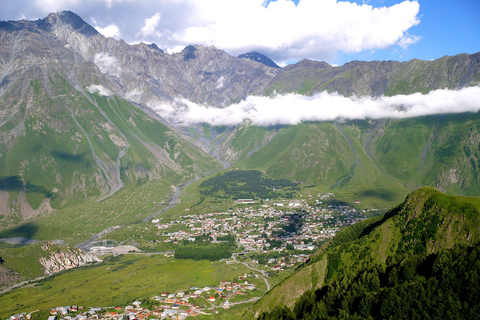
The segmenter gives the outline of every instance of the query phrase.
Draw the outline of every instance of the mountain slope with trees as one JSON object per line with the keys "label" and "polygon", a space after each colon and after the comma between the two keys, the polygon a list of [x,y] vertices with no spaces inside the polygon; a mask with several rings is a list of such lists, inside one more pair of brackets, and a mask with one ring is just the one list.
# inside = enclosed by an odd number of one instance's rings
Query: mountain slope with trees
{"label": "mountain slope with trees", "polygon": [[[254,312],[265,319],[281,318],[288,319],[302,319],[350,316],[384,318],[398,310],[401,317],[420,317],[433,308],[447,317],[449,308],[453,308],[454,316],[461,316],[461,312],[478,303],[478,282],[465,288],[464,284],[478,276],[479,268],[478,253],[480,213],[480,198],[450,196],[425,186],[410,194],[403,203],[380,217],[367,220],[342,230],[334,239],[318,250],[307,265],[275,287],[253,307]],[[447,298],[447,302],[436,299],[422,305],[424,309],[415,309],[418,314],[414,316],[412,308],[417,302],[426,302],[433,292],[439,294],[438,298]],[[435,287],[432,293],[428,291]]]}

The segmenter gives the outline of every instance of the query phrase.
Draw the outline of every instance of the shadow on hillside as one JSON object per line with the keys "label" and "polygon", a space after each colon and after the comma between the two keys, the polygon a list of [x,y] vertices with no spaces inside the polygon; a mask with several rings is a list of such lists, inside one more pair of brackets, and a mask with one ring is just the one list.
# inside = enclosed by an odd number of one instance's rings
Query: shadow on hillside
{"label": "shadow on hillside", "polygon": [[76,155],[69,153],[58,151],[52,151],[51,150],[50,155],[58,159],[70,162],[77,163],[81,163],[86,162],[85,157],[86,153],[83,153]]}
{"label": "shadow on hillside", "polygon": [[384,200],[387,201],[393,201],[395,198],[395,194],[392,192],[384,189],[377,190],[379,189],[368,189],[363,191],[358,194],[361,197],[371,197]]}
{"label": "shadow on hillside", "polygon": [[0,238],[15,238],[17,237],[26,238],[25,241],[28,241],[28,239],[32,239],[35,235],[38,232],[39,228],[36,224],[32,223],[26,223],[12,229],[10,229],[4,230],[0,232]]}
{"label": "shadow on hillside", "polygon": [[330,205],[339,206],[350,206],[351,204],[344,201],[343,201],[336,199],[332,199],[328,200],[328,202]]}
{"label": "shadow on hillside", "polygon": [[27,182],[24,187],[22,178],[18,175],[0,177],[0,191],[24,191],[28,193],[38,193],[43,194],[48,198],[52,197],[53,193],[42,186],[40,186]]}
{"label": "shadow on hillside", "polygon": [[24,186],[23,187],[23,182],[20,176],[16,175],[12,176],[6,176],[0,177],[0,190],[3,191],[19,191],[23,190]]}

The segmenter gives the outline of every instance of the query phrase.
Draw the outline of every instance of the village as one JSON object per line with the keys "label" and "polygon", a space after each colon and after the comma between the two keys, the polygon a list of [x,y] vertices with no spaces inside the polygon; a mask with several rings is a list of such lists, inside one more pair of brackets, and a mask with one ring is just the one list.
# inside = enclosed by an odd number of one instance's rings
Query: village
{"label": "village", "polygon": [[[264,204],[256,208],[246,205],[254,202],[250,199],[240,199],[235,202],[244,205],[227,211],[196,215],[184,215],[174,220],[167,222],[163,222],[159,219],[151,220],[159,230],[157,239],[152,241],[169,243],[177,245],[196,241],[201,235],[207,235],[213,243],[220,242],[230,235],[234,237],[240,252],[244,255],[251,253],[270,253],[271,251],[284,252],[288,250],[311,252],[333,236],[344,227],[366,219],[368,213],[372,215],[380,214],[377,209],[366,209],[361,212],[354,208],[346,205],[340,206],[328,204],[325,200],[334,197],[334,194],[319,194],[314,206],[309,205],[305,200],[293,200],[286,202],[272,202],[271,205]],[[259,261],[250,261],[255,264]]]}
{"label": "village", "polygon": [[[206,239],[211,244],[231,243],[233,249],[230,257],[221,259],[221,263],[229,264],[242,263],[252,272],[245,273],[230,281],[225,280],[210,287],[197,288],[193,286],[177,292],[159,292],[157,296],[140,301],[134,301],[129,306],[87,308],[76,306],[52,307],[48,320],[99,320],[103,319],[120,320],[169,319],[185,319],[189,317],[214,315],[222,309],[227,309],[235,305],[253,302],[261,298],[271,287],[271,277],[278,273],[280,278],[300,265],[308,262],[312,253],[319,247],[343,228],[363,220],[368,216],[380,214],[376,209],[358,210],[350,206],[329,204],[327,200],[333,198],[334,194],[319,194],[314,204],[310,205],[304,200],[279,201],[255,206],[249,199],[238,199],[236,208],[225,211],[197,215],[186,214],[169,221],[154,218],[151,222],[157,231],[156,237],[149,242],[172,246],[175,250],[165,253],[165,256],[173,256],[174,251]],[[24,313],[11,316],[11,320],[30,320],[31,314]],[[101,255],[109,248],[92,247],[91,252]],[[139,252],[137,248],[131,246],[130,251]]]}
{"label": "village", "polygon": [[[221,308],[228,308],[233,305],[240,303],[249,302],[258,300],[258,294],[252,293],[258,288],[247,280],[250,275],[244,274],[239,277],[239,282],[221,281],[217,286],[200,288],[192,287],[187,290],[172,293],[162,292],[157,296],[139,301],[134,301],[129,306],[106,307],[61,306],[53,307],[47,320],[57,320],[61,319],[68,320],[134,320],[157,319],[176,319],[183,320],[191,316],[204,315],[212,315],[218,312],[214,309]],[[10,320],[30,320],[35,312],[11,315]]]}

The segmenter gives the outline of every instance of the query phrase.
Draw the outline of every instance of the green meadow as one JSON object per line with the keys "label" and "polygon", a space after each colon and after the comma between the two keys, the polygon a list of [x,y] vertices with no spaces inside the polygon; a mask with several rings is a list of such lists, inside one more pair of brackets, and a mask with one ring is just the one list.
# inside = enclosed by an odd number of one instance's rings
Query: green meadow
{"label": "green meadow", "polygon": [[153,297],[166,291],[170,293],[195,287],[216,286],[221,281],[232,281],[244,273],[250,273],[249,269],[241,264],[226,265],[225,262],[216,262],[212,263],[208,261],[177,260],[161,255],[127,255],[107,258],[102,263],[69,270],[60,273],[22,288],[8,292],[0,296],[0,318],[3,319],[20,312],[29,312],[38,309],[42,311],[61,305],[77,305],[87,307],[108,307],[125,306],[138,299],[143,299]]}

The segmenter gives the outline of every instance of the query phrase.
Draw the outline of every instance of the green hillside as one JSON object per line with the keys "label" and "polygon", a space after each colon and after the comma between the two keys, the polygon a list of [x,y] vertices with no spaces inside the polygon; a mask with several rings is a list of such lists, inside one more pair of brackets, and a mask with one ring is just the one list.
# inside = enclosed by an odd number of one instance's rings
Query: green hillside
{"label": "green hillside", "polygon": [[[86,258],[85,252],[78,249],[71,248],[49,241],[45,241],[29,245],[11,245],[4,243],[0,243],[0,289],[4,289],[9,286],[24,281],[29,281],[46,275],[46,269],[43,263],[48,260],[51,260],[50,266],[59,266],[64,263],[63,267],[71,268],[76,263],[78,263]],[[92,255],[88,257],[93,263],[94,259]],[[67,266],[67,261],[71,264]]]}
{"label": "green hillside", "polygon": [[[62,234],[71,237],[75,232],[88,234],[115,225],[142,219],[160,207],[152,201],[163,201],[172,194],[170,187],[194,179],[205,172],[218,170],[220,166],[215,160],[192,142],[121,98],[89,93],[87,88],[80,88],[56,71],[52,71],[51,76],[41,81],[33,74],[33,79],[19,94],[16,87],[1,97],[0,108],[10,109],[12,114],[0,129],[0,135],[6,138],[0,142],[0,190],[4,195],[1,200],[0,229],[5,236],[16,236],[6,229],[28,219],[42,232],[28,235],[51,239]],[[154,189],[156,194],[149,199],[145,198],[145,191]],[[137,203],[120,203],[119,199],[130,198]]]}
{"label": "green hillside", "polygon": [[[339,316],[359,312],[359,300],[368,298],[372,306],[381,305],[384,301],[371,298],[377,295],[387,296],[399,290],[419,290],[423,290],[432,284],[422,283],[420,287],[415,284],[424,281],[445,281],[441,284],[447,287],[453,274],[448,274],[457,261],[455,257],[463,259],[463,268],[470,270],[473,276],[478,271],[477,267],[471,269],[468,265],[478,265],[476,256],[470,254],[480,241],[479,225],[480,221],[480,198],[449,196],[434,189],[425,187],[417,190],[409,195],[404,202],[381,217],[370,219],[342,230],[337,236],[318,251],[307,265],[275,287],[252,308],[251,312],[259,315],[266,311],[273,311],[276,306],[291,308],[296,312],[301,309],[303,313],[298,319],[303,319],[314,308],[324,316]],[[341,296],[352,288],[356,289],[342,302]],[[446,257],[444,265],[435,266],[435,261],[440,265],[442,256]],[[300,305],[306,300],[310,300],[308,308]],[[461,304],[465,297],[457,292],[458,298]],[[391,276],[393,268],[397,269],[398,276]],[[475,291],[467,291],[470,300]],[[360,314],[360,318],[368,317],[368,313]],[[281,311],[287,315],[291,313],[286,310]],[[272,315],[267,315],[264,319],[271,319]],[[441,278],[444,272],[448,279]],[[389,276],[393,282],[388,284]],[[298,302],[301,295],[305,296]],[[404,275],[410,271],[410,276]],[[380,280],[377,285],[372,284]]]}
{"label": "green hillside", "polygon": [[234,162],[233,167],[246,170],[260,170],[270,178],[285,179],[306,184],[315,184],[319,191],[342,193],[345,201],[351,202],[359,198],[378,207],[390,207],[399,202],[410,192],[421,186],[428,185],[451,194],[464,195],[477,195],[480,190],[479,169],[480,153],[480,118],[478,114],[467,113],[463,114],[441,115],[404,119],[361,120],[338,122],[306,123],[293,126],[284,126],[261,128],[245,125],[229,131],[212,128],[213,136],[223,154],[223,160]]}

